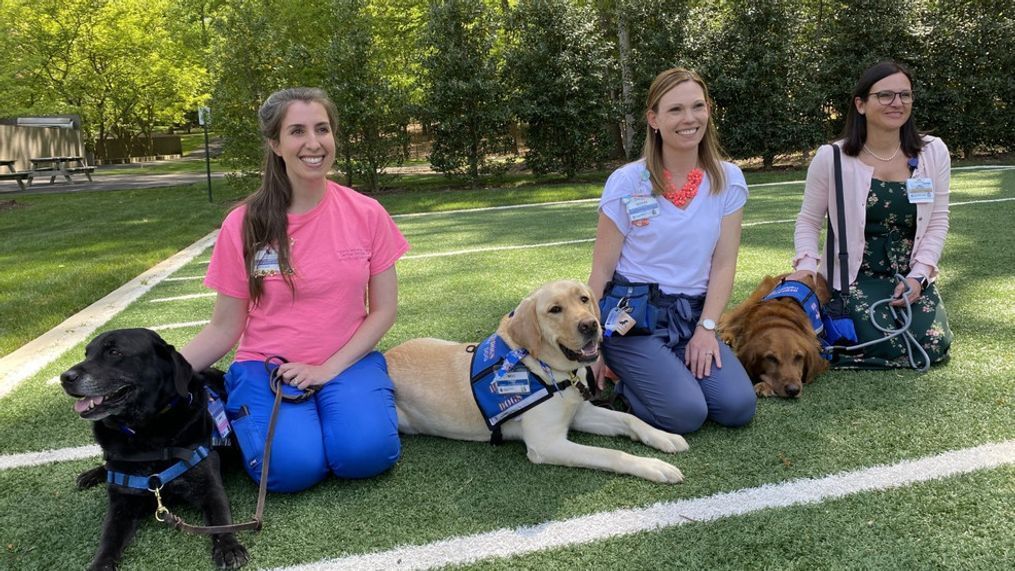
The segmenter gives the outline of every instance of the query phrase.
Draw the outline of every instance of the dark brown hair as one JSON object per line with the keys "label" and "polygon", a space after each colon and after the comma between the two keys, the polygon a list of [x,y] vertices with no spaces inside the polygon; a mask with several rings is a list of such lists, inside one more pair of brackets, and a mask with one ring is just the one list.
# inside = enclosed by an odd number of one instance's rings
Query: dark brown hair
{"label": "dark brown hair", "polygon": [[[870,90],[873,85],[884,78],[897,73],[903,73],[909,80],[912,89],[912,77],[908,69],[896,62],[890,60],[886,60],[869,67],[861,76],[854,88],[848,102],[848,108],[844,130],[841,136],[844,140],[843,152],[850,156],[857,156],[861,152],[866,141],[867,133],[867,117],[856,110],[856,98],[866,100],[871,96]],[[903,152],[909,157],[913,157],[918,154],[923,145],[921,136],[915,125],[913,115],[911,112],[908,120],[903,124],[900,130],[900,142]]]}
{"label": "dark brown hair", "polygon": [[272,144],[279,141],[283,121],[290,104],[296,101],[321,104],[326,110],[333,134],[337,129],[337,109],[322,89],[301,87],[281,90],[271,94],[260,107],[258,114],[260,132],[264,140],[263,178],[261,186],[241,203],[247,207],[243,222],[243,254],[248,277],[248,291],[252,304],[257,304],[263,292],[263,276],[256,273],[256,253],[265,248],[273,248],[277,254],[279,271],[291,291],[295,291],[287,230],[288,221],[287,213],[292,201],[292,187],[288,177],[284,160],[273,151]]}

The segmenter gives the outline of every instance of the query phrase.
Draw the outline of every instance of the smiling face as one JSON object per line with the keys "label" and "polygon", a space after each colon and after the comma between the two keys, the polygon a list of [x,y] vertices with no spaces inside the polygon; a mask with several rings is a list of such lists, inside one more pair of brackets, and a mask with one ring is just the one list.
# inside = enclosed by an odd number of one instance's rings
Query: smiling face
{"label": "smiling face", "polygon": [[673,150],[696,150],[706,133],[709,119],[709,107],[702,88],[696,81],[688,80],[678,84],[662,95],[653,109],[648,110],[646,117],[650,128],[658,130],[664,147]]}
{"label": "smiling face", "polygon": [[323,105],[314,101],[308,102],[297,100],[289,104],[282,122],[278,139],[270,142],[273,152],[284,160],[287,174],[293,183],[312,181],[323,179],[331,168],[334,162],[336,145],[328,115]]}
{"label": "smiling face", "polygon": [[912,92],[912,86],[908,77],[903,73],[899,72],[883,78],[872,85],[866,98],[858,97],[854,98],[854,104],[858,113],[865,116],[868,129],[891,131],[900,129],[910,117],[912,110],[912,101],[904,103],[901,97],[896,95],[890,104],[882,104],[875,94],[879,92]]}
{"label": "smiling face", "polygon": [[598,306],[592,293],[585,284],[576,281],[562,280],[544,285],[522,301],[511,316],[502,321],[502,325],[515,343],[556,370],[563,371],[591,364],[598,358],[602,336],[599,320]]}

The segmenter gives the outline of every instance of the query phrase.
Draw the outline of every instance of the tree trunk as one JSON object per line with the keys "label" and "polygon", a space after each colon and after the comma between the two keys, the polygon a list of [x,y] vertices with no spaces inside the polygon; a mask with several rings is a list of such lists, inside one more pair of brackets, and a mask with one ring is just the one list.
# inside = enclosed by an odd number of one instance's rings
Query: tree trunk
{"label": "tree trunk", "polygon": [[630,60],[630,38],[625,11],[624,2],[617,2],[617,15],[619,58],[622,86],[621,84],[622,105],[624,109],[624,119],[621,131],[623,148],[626,158],[631,159],[633,150],[634,124],[632,93],[632,76]]}

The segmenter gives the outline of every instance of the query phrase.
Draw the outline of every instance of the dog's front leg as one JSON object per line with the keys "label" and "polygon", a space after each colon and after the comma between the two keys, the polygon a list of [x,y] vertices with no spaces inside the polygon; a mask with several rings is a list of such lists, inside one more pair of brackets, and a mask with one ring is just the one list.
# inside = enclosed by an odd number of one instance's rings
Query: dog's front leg
{"label": "dog's front leg", "polygon": [[83,490],[88,489],[106,481],[107,479],[107,471],[103,464],[77,475],[76,485],[79,490]]}
{"label": "dog's front leg", "polygon": [[591,468],[633,475],[659,483],[680,483],[683,479],[682,473],[675,467],[661,460],[636,456],[615,450],[582,445],[567,440],[568,416],[562,416],[549,402],[540,405],[525,413],[521,418],[523,437],[527,447],[528,458],[535,463]]}
{"label": "dog's front leg", "polygon": [[105,516],[99,548],[88,569],[92,571],[101,570],[115,570],[124,550],[132,538],[145,511],[149,508],[154,514],[154,503],[147,502],[145,498],[127,495],[117,490],[111,486],[108,492],[109,498],[109,507]]}
{"label": "dog's front leg", "polygon": [[[209,457],[204,468],[207,472],[205,484],[205,490],[202,496],[201,507],[206,525],[211,526],[227,525],[232,523],[228,499],[220,475],[219,460],[216,454]],[[212,534],[212,557],[217,567],[221,569],[235,569],[241,567],[247,563],[249,559],[248,552],[233,533]]]}
{"label": "dog's front leg", "polygon": [[615,436],[624,435],[630,438],[667,453],[682,452],[688,450],[688,445],[682,436],[666,432],[655,428],[633,415],[594,406],[585,401],[578,409],[571,426],[579,431],[608,436]]}

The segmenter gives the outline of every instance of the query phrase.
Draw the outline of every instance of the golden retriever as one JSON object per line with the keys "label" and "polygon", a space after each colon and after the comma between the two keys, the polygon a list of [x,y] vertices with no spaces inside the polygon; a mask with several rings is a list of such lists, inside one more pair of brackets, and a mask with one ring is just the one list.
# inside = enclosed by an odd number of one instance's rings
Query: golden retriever
{"label": "golden retriever", "polygon": [[[684,451],[689,447],[681,436],[664,432],[631,415],[594,406],[584,399],[578,388],[570,386],[501,425],[503,438],[525,441],[528,459],[535,463],[592,468],[633,475],[660,483],[679,483],[684,477],[676,467],[659,459],[641,457],[610,449],[582,445],[566,440],[569,428],[601,435],[616,436],[623,435],[668,453]],[[399,430],[407,434],[425,434],[470,441],[488,441],[491,435],[472,393],[470,381],[471,345],[429,338],[409,340],[389,350],[385,355],[395,387]],[[585,367],[598,359],[602,333],[599,324],[599,311],[593,294],[586,285],[575,281],[556,281],[543,286],[521,301],[513,313],[501,319],[497,332],[511,349],[525,348],[529,354],[519,362],[545,382],[585,379]],[[553,379],[543,370],[540,361],[552,371]]]}
{"label": "golden retriever", "polygon": [[[812,382],[813,378],[827,369],[828,363],[821,355],[821,345],[805,312],[794,299],[763,300],[788,274],[766,276],[752,294],[742,303],[721,317],[719,327],[723,340],[730,344],[753,381],[756,395],[766,397],[775,396],[797,398],[801,396],[803,385]],[[829,291],[823,277],[818,276],[818,282],[809,279],[804,282],[813,289],[822,305],[829,300]]]}

